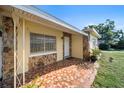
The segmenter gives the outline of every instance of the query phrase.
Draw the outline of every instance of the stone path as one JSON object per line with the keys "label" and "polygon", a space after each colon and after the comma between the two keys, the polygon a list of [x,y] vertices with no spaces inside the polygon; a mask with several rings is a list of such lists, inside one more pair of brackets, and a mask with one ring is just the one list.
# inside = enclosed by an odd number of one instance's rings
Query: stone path
{"label": "stone path", "polygon": [[[95,64],[88,62],[83,62],[82,60],[73,58],[71,58],[63,61],[61,61],[48,65],[42,67],[40,66],[37,68],[32,69],[25,73],[26,81],[26,85],[23,85],[26,86],[30,86],[44,88],[87,88],[85,87],[89,88],[93,82],[97,71],[96,68]],[[13,87],[13,78],[11,79],[9,79],[9,81],[4,80],[2,87]],[[19,86],[19,87],[23,87],[24,86]],[[20,78],[22,75],[21,73]]]}
{"label": "stone path", "polygon": [[[65,60],[57,63],[55,65],[47,66],[42,70],[42,74],[40,77],[38,74],[37,79],[33,80],[27,84],[28,86],[33,84],[38,87],[53,88],[77,88],[86,87],[90,87],[94,79],[96,74],[96,70],[95,65],[88,62],[83,62],[82,64],[82,61],[78,59],[67,59],[69,60]],[[30,80],[30,78],[27,79]],[[35,71],[37,72],[36,69]]]}

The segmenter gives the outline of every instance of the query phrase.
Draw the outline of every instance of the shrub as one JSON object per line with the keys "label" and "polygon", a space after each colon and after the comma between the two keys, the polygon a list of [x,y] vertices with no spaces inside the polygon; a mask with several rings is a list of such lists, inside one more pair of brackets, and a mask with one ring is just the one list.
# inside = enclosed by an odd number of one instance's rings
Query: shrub
{"label": "shrub", "polygon": [[101,43],[99,46],[99,49],[104,50],[109,50],[110,46],[110,45],[105,43]]}
{"label": "shrub", "polygon": [[90,58],[92,63],[93,62],[94,63],[95,62],[97,62],[95,61],[99,59],[98,58],[100,55],[101,51],[97,48],[93,49],[92,48],[92,52]]}
{"label": "shrub", "polygon": [[96,48],[94,49],[92,49],[92,55],[94,55],[95,56],[100,55],[101,52],[100,49]]}
{"label": "shrub", "polygon": [[118,43],[114,44],[111,44],[111,49],[108,50],[114,49],[118,49]]}
{"label": "shrub", "polygon": [[124,49],[124,40],[120,40],[118,43],[118,47],[117,45],[118,49]]}

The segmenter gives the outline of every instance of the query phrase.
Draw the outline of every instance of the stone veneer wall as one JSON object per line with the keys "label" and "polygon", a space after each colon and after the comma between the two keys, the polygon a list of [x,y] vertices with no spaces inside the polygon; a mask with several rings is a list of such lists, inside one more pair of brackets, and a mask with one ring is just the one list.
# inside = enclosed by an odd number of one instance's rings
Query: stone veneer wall
{"label": "stone veneer wall", "polygon": [[89,61],[90,59],[89,60],[90,55],[89,46],[89,41],[87,36],[83,36],[83,60],[85,61]]}
{"label": "stone veneer wall", "polygon": [[2,54],[3,58],[2,56],[3,60],[2,58],[3,62],[2,60],[3,64],[3,68],[2,66],[3,70],[2,68],[3,72],[3,80],[6,79],[8,79],[14,76],[14,26],[12,18],[8,17],[2,17],[3,32],[2,34],[3,46],[3,56]]}
{"label": "stone veneer wall", "polygon": [[54,53],[52,54],[51,54],[39,56],[30,57],[29,60],[29,64],[28,65],[29,69],[32,69],[42,67],[45,65],[51,64],[57,61],[57,55],[58,54]]}

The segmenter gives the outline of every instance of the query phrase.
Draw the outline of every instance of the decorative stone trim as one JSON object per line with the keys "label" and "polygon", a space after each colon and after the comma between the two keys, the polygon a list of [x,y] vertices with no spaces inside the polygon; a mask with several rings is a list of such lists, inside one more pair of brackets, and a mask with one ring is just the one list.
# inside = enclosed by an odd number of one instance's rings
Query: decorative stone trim
{"label": "decorative stone trim", "polygon": [[28,66],[29,66],[29,70],[32,69],[42,67],[45,65],[51,64],[57,61],[57,54],[55,53],[46,55],[39,56],[29,57],[29,61]]}
{"label": "decorative stone trim", "polygon": [[89,61],[90,60],[89,57],[90,56],[89,45],[88,37],[87,36],[83,36],[83,60],[85,61]]}
{"label": "decorative stone trim", "polygon": [[13,40],[14,36],[14,26],[12,18],[8,17],[4,17],[6,16],[2,17],[3,32],[2,34],[3,46],[3,51],[2,56],[3,60],[2,58],[3,62],[3,68],[2,66],[3,70],[3,79],[5,79],[10,78],[14,76],[14,40],[13,42],[14,38]]}

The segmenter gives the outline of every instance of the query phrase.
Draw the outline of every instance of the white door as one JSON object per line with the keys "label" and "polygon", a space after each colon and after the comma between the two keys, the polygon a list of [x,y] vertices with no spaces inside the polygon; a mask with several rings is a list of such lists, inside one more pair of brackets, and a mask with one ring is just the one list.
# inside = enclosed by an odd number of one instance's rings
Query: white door
{"label": "white door", "polygon": [[70,55],[70,41],[69,37],[64,37],[64,58],[68,58]]}
{"label": "white door", "polygon": [[0,79],[2,76],[2,37],[0,37]]}

